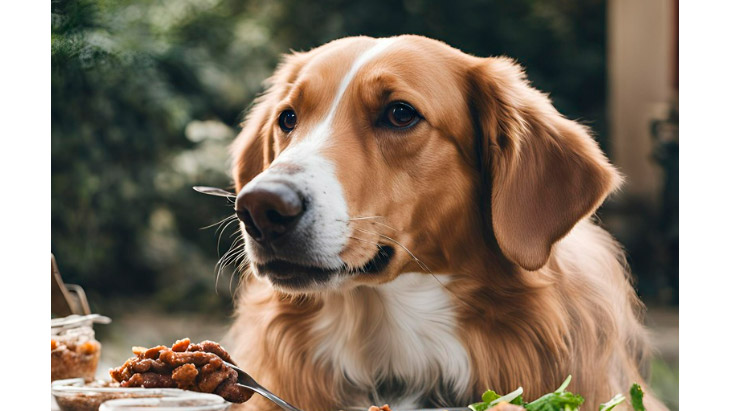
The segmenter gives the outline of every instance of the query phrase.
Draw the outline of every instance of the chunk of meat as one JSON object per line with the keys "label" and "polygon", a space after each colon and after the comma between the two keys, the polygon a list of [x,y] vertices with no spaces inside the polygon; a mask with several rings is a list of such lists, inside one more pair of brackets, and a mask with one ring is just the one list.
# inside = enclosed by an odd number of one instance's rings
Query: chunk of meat
{"label": "chunk of meat", "polygon": [[228,401],[240,403],[247,401],[254,392],[237,384],[237,373],[225,365],[224,361],[233,363],[231,357],[218,343],[211,341],[204,341],[198,344],[191,344],[189,338],[176,341],[170,348],[163,346],[159,346],[148,349],[137,347],[132,348],[135,356],[129,359],[120,367],[110,370],[111,377],[123,387],[168,388],[177,388],[220,395]]}
{"label": "chunk of meat", "polygon": [[196,379],[199,373],[195,365],[191,364],[185,364],[173,370],[172,375],[172,379],[176,382],[177,386],[183,389],[187,389],[195,385]]}
{"label": "chunk of meat", "polygon": [[127,380],[119,384],[123,387],[134,387],[157,388],[176,388],[176,384],[170,375],[159,374],[152,372],[147,372],[143,373],[135,373]]}

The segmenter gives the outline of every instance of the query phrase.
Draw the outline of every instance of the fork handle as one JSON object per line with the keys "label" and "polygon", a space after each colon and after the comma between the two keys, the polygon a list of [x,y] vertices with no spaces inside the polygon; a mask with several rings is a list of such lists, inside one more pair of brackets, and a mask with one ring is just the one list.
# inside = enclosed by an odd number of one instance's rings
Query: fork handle
{"label": "fork handle", "polygon": [[297,408],[291,405],[277,396],[260,386],[253,386],[242,384],[245,387],[252,390],[262,396],[273,402],[283,409],[289,411],[302,411]]}

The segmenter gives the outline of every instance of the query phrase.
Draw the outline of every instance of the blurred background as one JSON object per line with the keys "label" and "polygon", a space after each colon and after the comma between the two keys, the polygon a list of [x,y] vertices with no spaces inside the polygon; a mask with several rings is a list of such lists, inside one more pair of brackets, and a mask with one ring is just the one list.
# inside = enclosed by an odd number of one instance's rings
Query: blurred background
{"label": "blurred background", "polygon": [[169,343],[185,335],[195,339],[220,338],[229,321],[237,279],[231,267],[217,271],[216,263],[236,237],[236,223],[224,228],[216,224],[233,213],[227,200],[194,193],[192,185],[230,187],[228,148],[246,111],[283,52],[308,49],[347,35],[387,36],[406,33],[428,35],[477,56],[509,55],[522,64],[535,87],[549,93],[558,111],[591,127],[604,151],[627,177],[626,186],[598,211],[602,223],[626,248],[639,294],[649,307],[647,317],[659,354],[652,366],[652,385],[671,407],[677,410],[678,358],[678,0],[544,0],[460,1],[392,0],[303,2],[291,0],[55,0],[51,1],[52,128],[52,248],[65,281],[84,286],[93,310],[113,317],[113,325],[96,327],[105,350],[101,362],[116,366],[130,355],[130,346]]}

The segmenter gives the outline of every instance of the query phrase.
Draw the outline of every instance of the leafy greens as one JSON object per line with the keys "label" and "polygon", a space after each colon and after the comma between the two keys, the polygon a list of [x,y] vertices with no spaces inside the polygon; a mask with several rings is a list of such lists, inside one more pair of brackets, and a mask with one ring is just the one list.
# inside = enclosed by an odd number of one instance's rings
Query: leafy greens
{"label": "leafy greens", "polygon": [[[559,388],[553,392],[547,394],[531,402],[524,402],[522,395],[523,391],[522,387],[506,395],[500,395],[492,390],[488,390],[483,393],[481,402],[471,404],[467,407],[472,411],[485,411],[490,409],[503,402],[505,402],[523,407],[527,411],[578,411],[583,403],[585,398],[565,390],[573,377],[569,375]],[[643,402],[644,393],[640,385],[635,383],[630,389],[631,405],[635,411],[646,411]],[[606,402],[599,405],[599,411],[610,411],[627,399],[622,394],[618,394]]]}
{"label": "leafy greens", "polygon": [[640,385],[635,382],[630,389],[631,403],[635,411],[646,411],[643,402],[644,393]]}

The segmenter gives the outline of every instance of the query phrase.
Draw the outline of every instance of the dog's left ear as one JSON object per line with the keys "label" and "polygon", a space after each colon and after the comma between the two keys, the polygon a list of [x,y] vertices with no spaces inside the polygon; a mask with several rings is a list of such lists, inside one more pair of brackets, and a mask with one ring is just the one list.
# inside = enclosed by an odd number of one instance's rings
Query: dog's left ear
{"label": "dog's left ear", "polygon": [[246,184],[265,169],[271,163],[273,154],[273,138],[268,124],[274,102],[271,93],[267,93],[257,98],[251,111],[242,124],[242,129],[230,148],[233,159],[232,169],[231,173],[235,183],[236,193]]}
{"label": "dog's left ear", "polygon": [[242,129],[230,148],[233,159],[232,175],[235,183],[237,194],[241,188],[270,165],[276,154],[275,143],[273,133],[273,122],[276,116],[274,109],[277,103],[283,98],[288,86],[292,83],[298,72],[307,60],[310,53],[294,53],[285,55],[272,76],[265,81],[266,88],[265,92],[256,98],[242,125]]}
{"label": "dog's left ear", "polygon": [[567,234],[578,221],[595,211],[609,193],[619,186],[621,178],[583,126],[560,115],[546,96],[530,86],[521,68],[510,59],[498,57],[478,60],[468,74],[472,108],[475,113],[484,181],[491,184],[491,204],[485,204],[485,211],[491,214],[492,230],[503,254],[510,260],[528,270],[537,270],[546,263],[550,255],[553,244]]}

